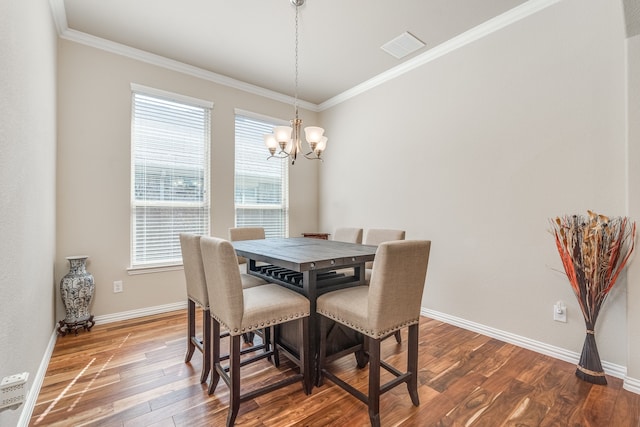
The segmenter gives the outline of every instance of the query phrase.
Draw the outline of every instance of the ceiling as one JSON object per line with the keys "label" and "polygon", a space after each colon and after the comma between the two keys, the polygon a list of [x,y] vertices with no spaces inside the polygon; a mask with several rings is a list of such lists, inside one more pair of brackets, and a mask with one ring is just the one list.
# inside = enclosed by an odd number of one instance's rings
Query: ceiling
{"label": "ceiling", "polygon": [[[295,7],[287,0],[51,0],[57,4],[59,30],[71,37],[85,34],[147,52],[288,96],[294,96],[294,57]],[[348,90],[419,56],[457,36],[527,2],[522,0],[308,0],[299,8],[299,99],[315,104],[320,104]],[[406,30],[426,44],[422,49],[400,60],[383,51],[380,47]]]}

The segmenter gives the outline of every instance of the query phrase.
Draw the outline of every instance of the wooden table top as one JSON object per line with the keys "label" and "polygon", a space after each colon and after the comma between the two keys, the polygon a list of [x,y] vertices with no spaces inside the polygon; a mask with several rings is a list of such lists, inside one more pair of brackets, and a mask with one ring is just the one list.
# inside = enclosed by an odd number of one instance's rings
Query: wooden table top
{"label": "wooden table top", "polygon": [[250,259],[279,265],[298,272],[323,269],[333,269],[356,264],[360,264],[374,259],[377,246],[308,238],[271,238],[265,239],[239,241],[231,242],[239,255]]}

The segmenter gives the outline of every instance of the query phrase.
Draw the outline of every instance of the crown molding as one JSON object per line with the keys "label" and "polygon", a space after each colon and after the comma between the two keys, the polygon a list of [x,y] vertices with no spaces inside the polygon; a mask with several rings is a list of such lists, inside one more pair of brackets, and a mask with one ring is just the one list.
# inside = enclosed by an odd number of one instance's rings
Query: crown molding
{"label": "crown molding", "polygon": [[419,55],[348,90],[318,105],[320,111],[330,108],[404,74],[482,38],[495,32],[511,24],[519,21],[563,0],[530,0],[475,27]]}
{"label": "crown molding", "polygon": [[[320,104],[316,104],[298,99],[299,106],[310,111],[319,112],[328,109],[443,56],[551,6],[563,0],[530,0],[465,32],[399,65],[341,93]],[[277,101],[293,105],[295,101],[293,97],[244,82],[155,54],[97,37],[68,28],[63,0],[50,0],[53,18],[60,38],[78,43],[185,74]]]}

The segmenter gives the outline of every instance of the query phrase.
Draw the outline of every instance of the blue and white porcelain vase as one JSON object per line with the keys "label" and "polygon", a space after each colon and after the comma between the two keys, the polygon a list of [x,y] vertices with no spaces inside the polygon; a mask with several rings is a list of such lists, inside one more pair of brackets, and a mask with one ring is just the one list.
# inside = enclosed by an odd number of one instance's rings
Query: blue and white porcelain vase
{"label": "blue and white porcelain vase", "polygon": [[66,316],[64,320],[59,321],[58,331],[61,335],[65,335],[69,332],[74,331],[77,335],[78,329],[83,328],[89,331],[94,324],[93,317],[90,313],[90,306],[94,296],[95,288],[94,279],[91,273],[86,271],[86,261],[89,256],[70,256],[66,258],[70,264],[70,270],[62,279],[60,283],[60,289],[61,297],[65,306]]}

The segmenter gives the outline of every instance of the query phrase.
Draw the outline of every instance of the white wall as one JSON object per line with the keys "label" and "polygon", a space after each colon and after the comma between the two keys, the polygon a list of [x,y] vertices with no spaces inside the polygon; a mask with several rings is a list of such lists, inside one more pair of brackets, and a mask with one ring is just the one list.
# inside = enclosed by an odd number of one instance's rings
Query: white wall
{"label": "white wall", "polygon": [[[227,228],[234,226],[234,109],[238,108],[282,119],[291,119],[294,111],[291,106],[133,59],[72,42],[61,40],[59,52],[59,90],[58,201],[57,243],[55,276],[58,281],[69,270],[64,256],[79,254],[90,255],[87,268],[95,277],[96,291],[92,311],[94,315],[101,316],[186,301],[183,271],[129,276],[126,271],[130,262],[130,152],[131,82],[213,102],[211,156],[212,175],[211,235],[227,238]],[[316,231],[318,163],[303,161],[290,168],[290,236],[298,236],[305,231]],[[124,293],[112,293],[113,280],[124,280]],[[302,111],[302,118],[314,123],[316,114]],[[63,316],[62,304],[58,300],[58,317]]]}
{"label": "white wall", "polygon": [[[20,2],[0,1],[0,237],[0,298],[2,302],[0,313],[0,378],[25,371],[30,374],[26,389],[30,391],[54,328],[54,281],[53,274],[55,227],[56,62],[56,35],[48,3],[44,1],[29,0]],[[0,412],[0,426],[17,425],[25,404],[14,410],[7,409]]]}
{"label": "white wall", "polygon": [[[627,40],[628,67],[627,71],[628,93],[628,160],[629,182],[628,194],[629,200],[629,215],[640,223],[640,79],[636,76],[640,76],[640,34]],[[631,262],[628,272],[627,316],[628,328],[628,353],[627,376],[640,380],[640,258],[636,252],[635,261]],[[635,251],[640,251],[638,246]]]}
{"label": "white wall", "polygon": [[[324,127],[331,133],[331,145],[320,177],[320,228],[328,232],[341,225],[406,229],[408,239],[431,239],[432,248],[423,307],[580,353],[585,335],[583,319],[565,276],[547,221],[558,214],[586,213],[587,208],[611,216],[626,215],[625,46],[621,2],[566,0],[321,113]],[[602,360],[625,366],[627,362],[627,288],[623,279],[610,294],[595,330]],[[559,299],[568,305],[568,324],[552,321],[552,306]]]}

